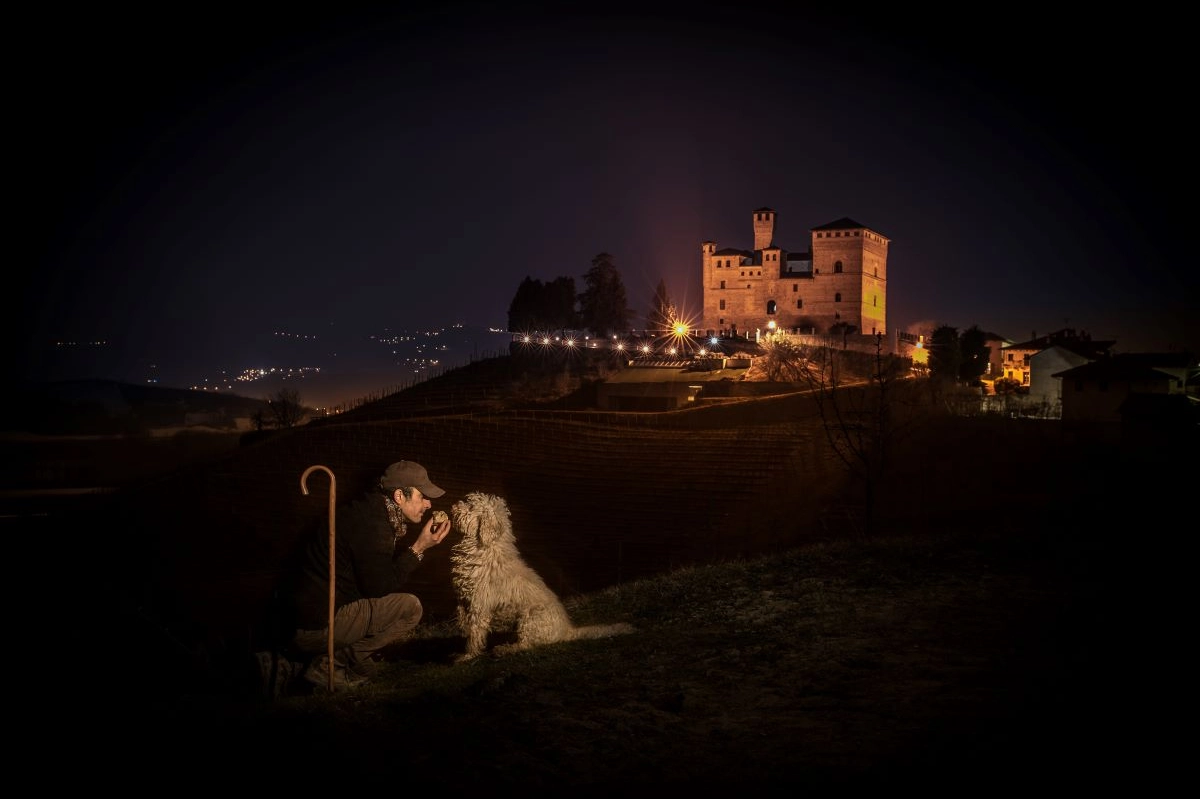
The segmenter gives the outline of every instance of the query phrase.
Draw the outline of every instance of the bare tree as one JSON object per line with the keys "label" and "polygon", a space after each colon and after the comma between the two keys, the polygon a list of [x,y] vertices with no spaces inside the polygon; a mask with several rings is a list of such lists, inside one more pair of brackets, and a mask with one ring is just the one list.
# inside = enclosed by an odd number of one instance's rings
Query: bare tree
{"label": "bare tree", "polygon": [[651,305],[651,311],[647,318],[648,329],[660,333],[669,332],[673,324],[677,321],[678,313],[669,296],[664,279],[659,280]]}
{"label": "bare tree", "polygon": [[898,438],[910,425],[917,392],[909,380],[907,386],[902,383],[910,374],[911,361],[883,352],[883,334],[876,334],[873,354],[850,351],[832,346],[797,348],[799,372],[812,391],[830,448],[863,491],[862,532],[869,537],[875,530],[879,488],[889,474],[892,453]]}
{"label": "bare tree", "polygon": [[288,428],[295,427],[303,417],[305,409],[301,403],[299,392],[295,389],[281,388],[267,400],[269,409],[277,427],[282,428]]}

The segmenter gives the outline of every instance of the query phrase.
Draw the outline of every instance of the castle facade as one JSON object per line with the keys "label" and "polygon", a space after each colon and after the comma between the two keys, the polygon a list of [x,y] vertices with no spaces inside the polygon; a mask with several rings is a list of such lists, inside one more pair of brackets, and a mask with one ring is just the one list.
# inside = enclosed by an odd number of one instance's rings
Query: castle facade
{"label": "castle facade", "polygon": [[886,334],[886,302],[888,238],[847,217],[810,230],[809,248],[801,253],[788,250],[775,243],[776,211],[764,207],[753,211],[754,249],[719,248],[713,240],[701,244],[703,313],[699,328],[711,336],[752,336],[777,331],[811,335],[842,334]]}

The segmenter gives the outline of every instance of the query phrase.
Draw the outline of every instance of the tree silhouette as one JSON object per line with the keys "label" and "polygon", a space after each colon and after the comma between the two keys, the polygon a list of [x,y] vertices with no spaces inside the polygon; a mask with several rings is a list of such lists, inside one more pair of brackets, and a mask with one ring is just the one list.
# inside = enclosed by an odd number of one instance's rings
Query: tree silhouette
{"label": "tree silhouette", "polygon": [[847,349],[847,337],[858,330],[857,325],[842,321],[833,323],[830,328],[830,334],[841,337],[842,348]]}
{"label": "tree silhouette", "polygon": [[562,329],[574,329],[578,324],[578,315],[575,308],[576,300],[575,279],[570,277],[559,277],[547,284],[527,276],[518,287],[517,292],[510,304],[508,315],[508,331],[515,332],[539,330],[546,331]]}
{"label": "tree silhouette", "polygon": [[510,303],[508,314],[508,331],[513,332],[529,331],[542,329],[541,318],[541,307],[544,288],[541,282],[527,275],[519,285],[516,293]]}
{"label": "tree silhouette", "polygon": [[962,333],[959,339],[960,362],[959,371],[959,379],[969,384],[975,384],[987,369],[989,360],[989,349],[986,344],[984,333],[977,325],[973,325]]}
{"label": "tree silhouette", "polygon": [[583,278],[587,288],[579,296],[581,324],[595,336],[607,338],[611,333],[625,333],[629,328],[629,321],[632,315],[628,305],[626,289],[609,253],[601,253],[593,258],[591,267]]}
{"label": "tree silhouette", "polygon": [[295,427],[303,417],[305,409],[301,403],[299,393],[296,389],[286,388],[281,388],[267,400],[269,409],[276,426],[282,428],[288,428]]}
{"label": "tree silhouette", "polygon": [[957,381],[962,363],[962,357],[957,328],[947,325],[941,325],[932,332],[930,340],[929,355],[930,377],[935,381],[941,383],[952,383]]}
{"label": "tree silhouette", "polygon": [[911,433],[919,398],[908,377],[912,361],[883,352],[884,335],[876,333],[874,353],[865,360],[865,354],[829,346],[793,348],[794,355],[800,359],[798,371],[809,386],[817,406],[828,444],[848,472],[862,487],[862,534],[872,536],[876,526],[876,499],[881,485],[891,474],[891,454],[902,435]]}
{"label": "tree silhouette", "polygon": [[664,280],[660,279],[651,302],[651,310],[647,318],[647,329],[657,333],[662,333],[668,331],[677,319],[678,315],[677,309],[671,301]]}

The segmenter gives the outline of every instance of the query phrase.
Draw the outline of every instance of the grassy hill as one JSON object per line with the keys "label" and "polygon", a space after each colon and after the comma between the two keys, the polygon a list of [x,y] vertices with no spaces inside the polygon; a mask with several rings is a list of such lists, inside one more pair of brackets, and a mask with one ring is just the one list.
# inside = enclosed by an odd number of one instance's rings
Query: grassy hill
{"label": "grassy hill", "polygon": [[[1122,671],[1106,632],[1129,624],[1137,599],[1109,592],[1118,580],[1110,521],[1181,485],[1160,454],[1064,439],[1056,423],[929,413],[894,443],[893,468],[879,487],[878,528],[868,539],[856,522],[861,493],[829,448],[824,424],[811,399],[796,391],[672,413],[621,414],[501,401],[519,383],[489,372],[486,380],[427,386],[381,405],[279,433],[117,492],[87,516],[46,519],[29,536],[29,563],[61,563],[64,540],[77,550],[64,618],[78,618],[80,596],[96,604],[69,637],[73,651],[90,653],[86,694],[73,702],[80,733],[95,743],[85,761],[93,778],[115,777],[144,762],[212,787],[269,773],[274,788],[301,788],[312,768],[333,774],[347,768],[382,786],[396,780],[460,789],[777,790],[825,786],[952,790],[1093,784],[1060,745],[1069,740],[1092,763],[1112,757],[1108,704],[1093,701]],[[355,497],[398,457],[419,460],[447,491],[440,508],[477,489],[508,500],[521,552],[583,623],[628,620],[638,633],[458,666],[447,544],[430,552],[413,587],[427,609],[420,632],[375,686],[355,694],[262,701],[245,678],[253,653],[264,645],[270,596],[284,561],[301,536],[325,525],[329,503]],[[314,475],[304,496],[298,477],[314,463],[333,470],[335,484]],[[123,736],[103,734],[112,718],[124,718]]]}

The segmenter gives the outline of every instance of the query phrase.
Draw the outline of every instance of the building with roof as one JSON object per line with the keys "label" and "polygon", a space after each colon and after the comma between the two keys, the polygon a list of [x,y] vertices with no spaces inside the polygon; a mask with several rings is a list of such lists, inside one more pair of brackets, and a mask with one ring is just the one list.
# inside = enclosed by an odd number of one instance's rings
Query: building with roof
{"label": "building with roof", "polygon": [[776,211],[765,207],[753,211],[753,249],[719,248],[717,242],[706,239],[701,246],[703,311],[699,326],[708,335],[753,337],[771,330],[810,335],[849,334],[887,334],[886,316],[887,259],[890,239],[848,217],[810,229],[806,249],[790,250],[775,240]]}
{"label": "building with roof", "polygon": [[1071,328],[1065,328],[1040,336],[1035,335],[1028,340],[1007,345],[1001,348],[1000,359],[1000,372],[996,377],[1015,381],[1032,395],[1034,390],[1035,377],[1033,373],[1034,357],[1045,351],[1057,348],[1057,356],[1045,358],[1047,369],[1037,381],[1039,399],[1049,400],[1057,398],[1057,387],[1048,382],[1051,372],[1108,356],[1115,342],[1110,340],[1093,341],[1089,333]]}
{"label": "building with roof", "polygon": [[[1137,420],[1141,424],[1154,417],[1154,409],[1161,411],[1181,409],[1178,413],[1158,418],[1160,423],[1168,424],[1173,420],[1186,420],[1178,431],[1194,435],[1197,419],[1196,410],[1200,405],[1200,386],[1196,386],[1197,360],[1188,352],[1118,354],[1054,373],[1051,377],[1061,381],[1062,422],[1069,425],[1104,425],[1116,427],[1124,422]],[[1167,396],[1179,396],[1177,400],[1167,400]]]}

